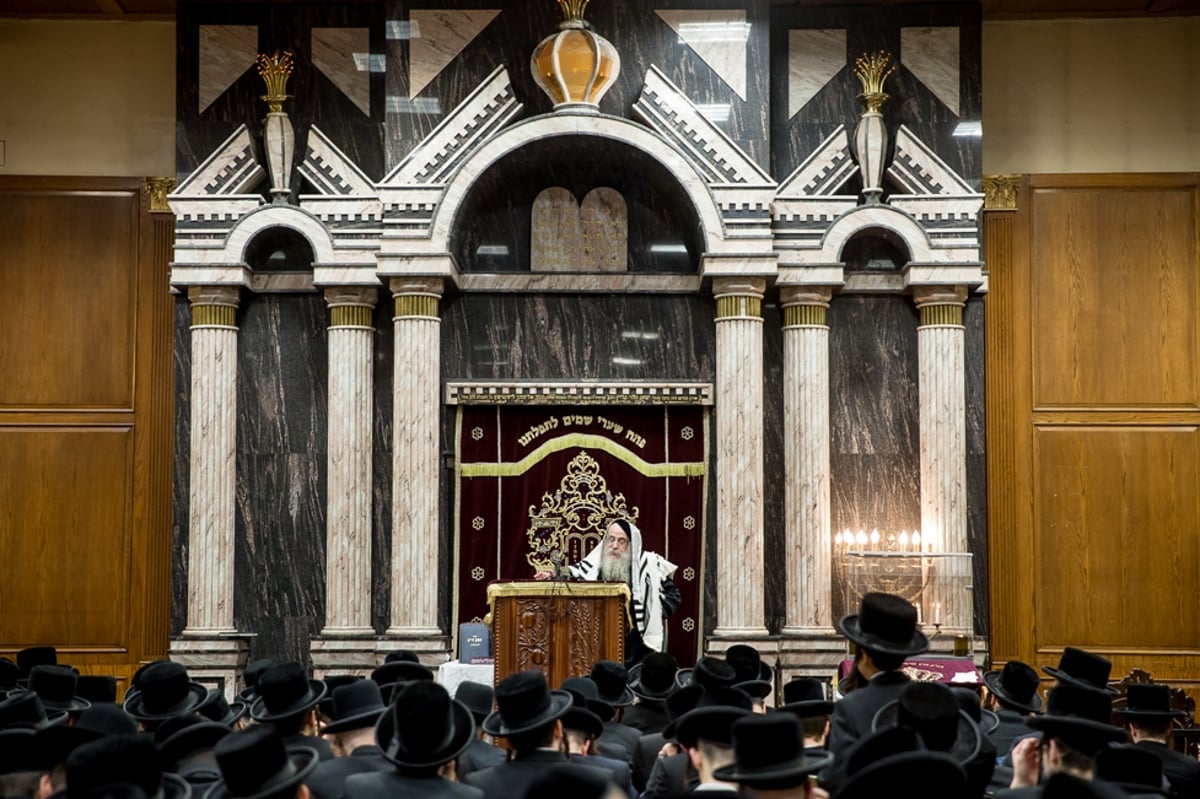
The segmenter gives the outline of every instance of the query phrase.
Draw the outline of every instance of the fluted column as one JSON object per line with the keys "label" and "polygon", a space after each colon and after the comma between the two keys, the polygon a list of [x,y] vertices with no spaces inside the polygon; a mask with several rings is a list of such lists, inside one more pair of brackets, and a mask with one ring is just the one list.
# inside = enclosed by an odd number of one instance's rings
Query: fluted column
{"label": "fluted column", "polygon": [[187,624],[183,635],[207,636],[235,631],[233,615],[235,516],[235,452],[237,345],[236,311],[239,299],[237,287],[207,286],[188,288],[192,311],[191,343],[192,347],[189,511],[188,580]]}
{"label": "fluted column", "polygon": [[372,451],[373,388],[372,374],[374,326],[372,313],[378,297],[376,289],[359,287],[326,288],[325,297],[330,307],[328,390],[328,466],[327,491],[326,612],[323,636],[360,636],[373,634],[371,615]]}
{"label": "fluted column", "polygon": [[717,623],[714,635],[722,637],[765,636],[763,521],[763,349],[761,305],[766,283],[762,278],[714,278],[713,290],[716,298],[716,399],[717,569]]}
{"label": "fluted column", "polygon": [[438,626],[438,545],[440,365],[440,321],[438,303],[443,291],[441,278],[393,278],[390,284],[395,303],[394,330],[394,407],[391,605],[389,635],[416,638],[428,638],[444,635]]}
{"label": "fluted column", "polygon": [[829,332],[825,317],[833,290],[828,287],[783,287],[780,296],[784,319],[784,448],[786,571],[787,578],[785,634],[827,633],[832,625],[832,557],[830,537],[830,411]]}
{"label": "fluted column", "polygon": [[[921,487],[921,534],[927,548],[943,553],[968,553],[967,521],[965,371],[963,313],[966,297],[965,286],[917,288],[914,292],[914,300],[919,310],[918,347]],[[967,587],[970,582],[970,571],[964,558],[944,558],[934,562],[938,575],[929,583],[934,590],[932,597],[927,597],[924,613],[928,622],[931,603],[943,626],[952,629],[963,629],[972,627],[972,605]]]}

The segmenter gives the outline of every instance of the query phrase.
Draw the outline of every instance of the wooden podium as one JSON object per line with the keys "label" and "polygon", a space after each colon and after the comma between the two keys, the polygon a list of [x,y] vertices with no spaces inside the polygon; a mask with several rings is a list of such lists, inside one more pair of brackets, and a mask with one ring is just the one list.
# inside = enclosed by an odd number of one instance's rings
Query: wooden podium
{"label": "wooden podium", "polygon": [[557,688],[568,676],[587,676],[596,660],[624,661],[624,643],[630,593],[627,585],[620,583],[553,581],[522,581],[491,584],[487,590],[496,683],[514,672],[535,669],[544,673],[551,688]]}

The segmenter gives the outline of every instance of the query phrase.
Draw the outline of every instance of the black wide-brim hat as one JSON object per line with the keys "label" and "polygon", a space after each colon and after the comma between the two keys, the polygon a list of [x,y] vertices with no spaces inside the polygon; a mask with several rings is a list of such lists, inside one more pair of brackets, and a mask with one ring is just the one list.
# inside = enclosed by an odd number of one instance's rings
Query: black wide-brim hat
{"label": "black wide-brim hat", "polygon": [[213,748],[217,742],[232,733],[231,728],[221,723],[206,720],[183,727],[158,744],[160,759],[166,771],[173,771],[176,764],[184,758],[194,753]]}
{"label": "black wide-brim hat", "polygon": [[299,663],[289,662],[276,666],[260,675],[256,684],[256,697],[250,708],[251,719],[262,722],[269,722],[289,718],[306,712],[317,706],[328,691],[324,681],[308,679]]}
{"label": "black wide-brim hat", "polygon": [[18,729],[39,730],[49,726],[61,724],[67,721],[69,716],[65,710],[48,713],[37,694],[29,691],[19,690],[10,692],[0,701],[0,730],[9,729]]}
{"label": "black wide-brim hat", "polygon": [[455,759],[467,749],[475,737],[475,722],[469,709],[458,700],[449,699],[453,722],[442,741],[437,741],[435,746],[429,751],[418,753],[403,748],[396,739],[395,714],[404,711],[394,706],[380,716],[375,728],[376,743],[385,759],[397,766],[405,768],[428,768],[438,766]]}
{"label": "black wide-brim hat", "polygon": [[604,723],[598,715],[584,707],[572,705],[562,717],[563,726],[567,729],[581,731],[593,738],[597,738],[604,732]]}
{"label": "black wide-brim hat", "polygon": [[727,747],[732,746],[732,726],[739,719],[753,712],[745,708],[722,705],[712,705],[696,708],[686,713],[670,725],[672,734],[669,739],[674,740],[686,748],[695,747],[698,740],[706,740]]}
{"label": "black wide-brim hat", "polygon": [[648,686],[643,680],[643,662],[630,666],[628,676],[629,688],[636,697],[652,701],[663,701],[676,686],[675,679],[678,669],[672,671],[662,687],[656,687]]}
{"label": "black wide-brim hat", "polygon": [[917,628],[915,607],[905,600],[891,594],[869,593],[863,596],[859,613],[845,616],[838,622],[837,626],[842,635],[861,647],[875,652],[907,657],[923,653],[929,649],[929,641],[926,635]]}
{"label": "black wide-brim hat", "polygon": [[769,681],[761,679],[754,679],[736,683],[732,687],[743,691],[754,698],[763,699],[771,693],[773,686]]}
{"label": "black wide-brim hat", "polygon": [[[968,715],[965,711],[957,709],[957,730],[952,747],[948,750],[936,750],[932,749],[928,751],[940,751],[951,756],[957,762],[964,765],[973,760],[978,754],[982,745],[983,734],[979,726]],[[900,699],[883,704],[872,719],[872,732],[886,728],[899,726]]]}
{"label": "black wide-brim hat", "polygon": [[848,778],[836,794],[837,799],[875,799],[879,797],[901,795],[897,788],[911,787],[922,796],[939,797],[960,797],[966,795],[967,781],[965,770],[955,759],[944,753],[920,750],[898,754],[883,758],[865,767]]}
{"label": "black wide-brim hat", "polygon": [[1126,733],[1122,728],[1085,718],[1074,716],[1040,715],[1024,718],[1025,725],[1043,733],[1044,736],[1060,738],[1085,755],[1089,755],[1109,744],[1128,741]]}
{"label": "black wide-brim hat", "polygon": [[76,694],[78,672],[70,666],[58,665],[37,665],[31,669],[22,689],[38,695],[44,707],[48,710],[74,712],[85,710],[91,706],[90,702]]}
{"label": "black wide-brim hat", "polygon": [[733,763],[716,770],[713,775],[716,780],[738,783],[752,788],[775,789],[788,787],[821,770],[832,762],[833,757],[830,753],[816,754],[805,750],[800,722],[793,717],[774,714],[766,715],[747,713],[732,726],[731,733],[735,758]]}
{"label": "black wide-brim hat", "polygon": [[826,700],[806,700],[785,704],[777,707],[776,711],[788,712],[802,719],[830,715],[834,708],[835,702]]}
{"label": "black wide-brim hat", "polygon": [[1136,721],[1140,719],[1165,721],[1169,719],[1187,717],[1187,711],[1171,708],[1171,688],[1164,684],[1132,684],[1126,688],[1126,704],[1122,706],[1114,706],[1112,710],[1114,715]]}
{"label": "black wide-brim hat", "polygon": [[1113,695],[1119,695],[1119,690],[1108,686],[1107,682],[1111,672],[1111,662],[1104,658],[1091,652],[1073,647],[1065,647],[1062,653],[1057,667],[1043,666],[1041,670],[1060,682],[1090,689],[1105,691]]}
{"label": "black wide-brim hat", "polygon": [[323,732],[329,734],[337,734],[351,730],[376,726],[380,717],[387,710],[380,688],[371,680],[359,680],[339,687],[332,692],[332,720],[324,726]]}
{"label": "black wide-brim hat", "polygon": [[481,724],[484,719],[493,711],[494,697],[493,689],[489,686],[481,683],[470,681],[465,681],[459,684],[455,692],[454,698],[468,708],[477,724]]}
{"label": "black wide-brim hat", "polygon": [[204,703],[196,708],[195,713],[215,722],[231,727],[240,719],[248,714],[248,704],[239,700],[232,702],[228,702],[221,691],[216,689],[211,689]]}
{"label": "black wide-brim hat", "polygon": [[693,684],[701,685],[705,690],[712,691],[718,688],[731,687],[737,682],[737,676],[733,666],[721,659],[709,656],[705,656],[700,659],[694,668],[682,668],[676,674],[675,681],[678,688]]}
{"label": "black wide-brim hat", "polygon": [[1002,681],[1003,671],[989,671],[983,675],[983,681],[988,690],[1006,705],[1023,712],[1031,714],[1041,713],[1043,706],[1042,698],[1035,689],[1028,701],[1024,702],[1013,696],[1005,687]]}
{"label": "black wide-brim hat", "polygon": [[370,679],[380,686],[417,680],[434,680],[434,674],[432,670],[422,664],[404,660],[399,660],[386,663],[372,671]]}
{"label": "black wide-brim hat", "polygon": [[306,747],[287,747],[287,753],[291,766],[282,773],[275,775],[257,788],[254,793],[233,797],[229,792],[228,785],[223,777],[213,784],[204,795],[202,799],[259,799],[283,793],[288,789],[299,785],[317,765],[319,758],[318,752],[314,749]]}
{"label": "black wide-brim hat", "polygon": [[47,771],[35,740],[35,732],[28,729],[0,729],[0,775],[31,771]]}
{"label": "black wide-brim hat", "polygon": [[481,726],[484,731],[492,736],[505,737],[535,730],[563,716],[573,701],[570,693],[563,690],[549,690],[544,677],[540,672],[525,671],[509,675],[497,685],[495,692],[497,710],[487,716]]}
{"label": "black wide-brim hat", "polygon": [[192,712],[207,700],[208,688],[189,678],[185,667],[169,660],[152,664],[140,676],[140,689],[126,696],[123,707],[128,714],[142,721],[164,720],[174,716]]}

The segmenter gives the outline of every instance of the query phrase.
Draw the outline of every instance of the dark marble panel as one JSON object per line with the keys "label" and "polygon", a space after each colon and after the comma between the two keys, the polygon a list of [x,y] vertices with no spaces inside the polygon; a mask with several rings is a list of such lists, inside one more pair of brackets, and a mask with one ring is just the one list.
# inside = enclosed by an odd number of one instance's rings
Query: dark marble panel
{"label": "dark marble panel", "polygon": [[445,379],[666,380],[712,381],[714,373],[715,337],[713,300],[696,295],[651,296],[641,295],[554,295],[474,294],[449,297],[443,304],[442,347],[442,374]]}
{"label": "dark marble panel", "polygon": [[[309,127],[315,123],[371,178],[383,177],[384,72],[370,74],[371,115],[366,115],[311,62],[311,30],[316,27],[369,27],[371,54],[382,55],[385,49],[382,3],[215,3],[181,0],[176,19],[177,41],[177,169],[181,177],[189,173],[241,124],[246,122],[255,138],[260,137],[266,106],[260,99],[266,87],[254,68],[248,70],[203,112],[198,111],[199,25],[257,25],[260,53],[291,49],[297,66],[287,85],[292,97],[284,106],[294,127],[297,145],[297,158],[302,157]],[[304,189],[298,176],[293,174],[293,197]]]}
{"label": "dark marble panel", "polygon": [[372,547],[372,624],[381,635],[388,627],[390,616],[391,586],[390,582],[392,510],[393,397],[392,393],[394,356],[393,343],[393,302],[384,292],[376,308],[374,318],[376,330],[373,381],[374,389],[372,514],[373,520]]}
{"label": "dark marble panel", "polygon": [[[694,102],[698,104],[730,104],[729,120],[719,126],[764,168],[769,161],[767,116],[768,100],[768,1],[760,0],[731,4],[723,0],[633,0],[629,2],[592,4],[585,15],[596,31],[616,45],[622,61],[618,80],[601,103],[603,113],[628,117],[651,64],[659,67]],[[498,65],[506,66],[517,98],[525,107],[525,117],[551,112],[551,101],[535,84],[529,66],[531,55],[540,41],[556,31],[560,17],[554,4],[506,4],[493,0],[433,0],[421,8],[503,9],[502,13],[431,82],[414,101],[409,99],[409,40],[397,37],[387,41],[388,70],[386,82],[389,105],[386,149],[389,168],[395,166],[419,142]],[[744,101],[653,12],[662,9],[724,9],[745,8],[750,30],[747,51],[747,97]],[[386,0],[388,21],[405,25],[411,4],[402,0]]]}
{"label": "dark marble panel", "polygon": [[794,578],[786,574],[786,544],[784,506],[784,481],[777,476],[784,474],[783,355],[782,313],[776,300],[770,297],[763,303],[764,373],[764,413],[763,446],[765,479],[763,488],[765,605],[766,625],[770,633],[777,633],[785,621],[788,585]]}
{"label": "dark marble panel", "polygon": [[[981,11],[977,3],[947,3],[943,4],[904,4],[866,8],[845,6],[774,6],[771,17],[771,130],[773,174],[782,181],[839,125],[844,124],[851,133],[863,108],[856,98],[863,89],[853,70],[853,60],[863,53],[885,50],[900,60],[900,66],[887,80],[883,88],[891,96],[882,111],[890,134],[889,161],[896,129],[905,124],[955,171],[979,190],[982,172],[982,139],[955,137],[951,134],[960,120],[981,120],[982,99],[981,63],[982,47]],[[788,31],[794,29],[845,29],[847,33],[846,66],[793,117],[788,118]],[[959,27],[960,112],[957,117],[938,97],[906,68],[901,50],[901,27]]]}
{"label": "dark marble panel", "polygon": [[322,296],[315,294],[248,296],[239,312],[237,447],[235,622],[239,630],[258,634],[251,644],[251,658],[268,656],[308,661],[308,640],[320,630],[324,617],[325,505],[327,434],[327,310]]}
{"label": "dark marble panel", "polygon": [[175,302],[174,369],[174,415],[173,436],[174,466],[172,490],[172,602],[170,635],[179,635],[187,624],[187,583],[189,523],[190,450],[191,312],[190,304],[185,296],[178,295]]}
{"label": "dark marble panel", "polygon": [[986,306],[984,298],[977,297],[968,301],[964,314],[965,336],[965,366],[967,425],[966,431],[967,469],[967,512],[968,544],[973,556],[973,595],[975,628],[977,635],[989,635],[987,498],[985,391],[985,352],[984,329]]}
{"label": "dark marble panel", "polygon": [[[908,296],[836,296],[829,307],[831,410],[831,530],[878,528],[882,531],[911,530],[920,526],[920,488],[917,312]],[[834,592],[834,618],[846,612],[837,586]]]}

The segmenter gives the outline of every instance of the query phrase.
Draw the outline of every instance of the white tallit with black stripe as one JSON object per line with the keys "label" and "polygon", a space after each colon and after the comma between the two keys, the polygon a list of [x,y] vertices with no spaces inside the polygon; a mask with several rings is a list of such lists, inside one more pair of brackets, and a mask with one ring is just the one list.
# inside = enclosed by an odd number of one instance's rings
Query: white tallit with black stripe
{"label": "white tallit with black stripe", "polygon": [[[631,587],[633,620],[646,646],[655,651],[662,651],[664,637],[663,610],[661,592],[663,582],[671,578],[678,567],[655,553],[643,551],[640,528],[625,519],[630,529],[631,575]],[[580,562],[569,567],[572,578],[593,581],[598,580],[603,549],[603,539]]]}

